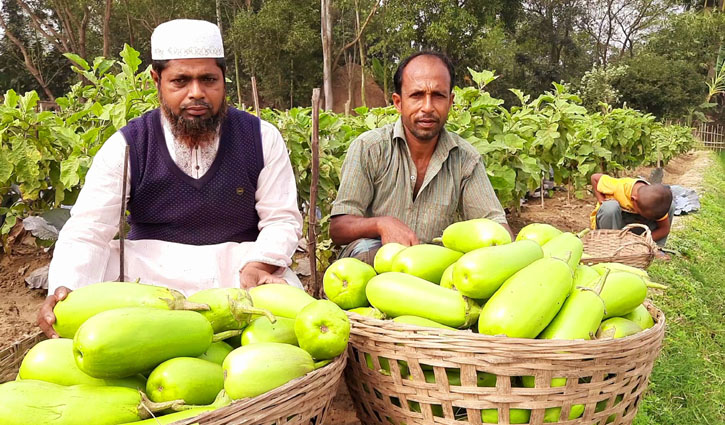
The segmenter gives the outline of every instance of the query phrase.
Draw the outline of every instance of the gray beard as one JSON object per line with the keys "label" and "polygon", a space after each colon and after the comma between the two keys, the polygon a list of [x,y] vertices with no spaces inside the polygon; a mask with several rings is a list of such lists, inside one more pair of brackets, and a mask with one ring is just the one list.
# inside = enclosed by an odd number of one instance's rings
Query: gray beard
{"label": "gray beard", "polygon": [[[169,123],[171,132],[177,141],[183,145],[192,148],[198,147],[202,148],[208,145],[215,140],[222,122],[226,119],[227,109],[226,97],[223,101],[218,112],[209,117],[205,117],[196,119],[187,119],[180,115],[174,114],[170,107],[168,106],[159,92],[161,107],[163,114]],[[200,101],[197,105],[209,106],[206,102]]]}

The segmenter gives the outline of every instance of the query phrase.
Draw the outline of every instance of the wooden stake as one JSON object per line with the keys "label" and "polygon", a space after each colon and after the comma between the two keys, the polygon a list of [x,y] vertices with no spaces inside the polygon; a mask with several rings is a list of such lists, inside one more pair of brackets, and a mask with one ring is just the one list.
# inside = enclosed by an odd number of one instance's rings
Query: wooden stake
{"label": "wooden stake", "polygon": [[256,116],[258,117],[260,116],[259,107],[259,100],[258,93],[257,89],[256,76],[252,76],[251,79],[252,86],[253,96],[255,111]]}
{"label": "wooden stake", "polygon": [[544,208],[544,179],[545,173],[542,173],[541,183],[540,190],[541,207]]}
{"label": "wooden stake", "polygon": [[310,192],[310,199],[308,211],[308,252],[312,277],[312,295],[317,298],[320,298],[322,294],[322,287],[318,281],[316,252],[317,198],[319,175],[319,118],[320,88],[314,88],[312,95],[312,116],[311,153],[312,159],[311,164],[312,170]]}
{"label": "wooden stake", "polygon": [[125,235],[126,215],[125,216],[126,208],[126,193],[128,170],[129,146],[126,144],[124,155],[124,163],[122,181],[121,208],[119,222],[119,261],[120,273],[117,282],[125,282],[125,268],[124,261],[125,257],[124,246]]}

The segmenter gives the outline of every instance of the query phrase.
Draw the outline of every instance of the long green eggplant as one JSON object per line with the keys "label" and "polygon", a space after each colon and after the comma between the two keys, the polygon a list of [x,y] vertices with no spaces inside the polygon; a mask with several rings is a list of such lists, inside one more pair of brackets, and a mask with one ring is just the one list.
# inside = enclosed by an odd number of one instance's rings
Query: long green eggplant
{"label": "long green eggplant", "polygon": [[298,344],[294,329],[295,320],[283,317],[279,317],[275,323],[271,323],[266,317],[261,317],[252,321],[248,327],[243,332],[241,336],[241,346],[263,342],[274,342],[290,344],[297,346]]}
{"label": "long green eggplant", "polygon": [[516,241],[525,240],[531,240],[542,246],[550,240],[559,235],[562,234],[562,231],[551,225],[543,223],[531,223],[531,224],[524,226],[519,232],[516,237]]}
{"label": "long green eggplant", "polygon": [[208,306],[186,300],[182,293],[171,289],[138,283],[118,282],[103,282],[82,287],[73,291],[63,300],[58,302],[54,308],[54,313],[56,320],[53,326],[58,335],[65,338],[72,338],[80,326],[89,318],[101,312],[124,307],[148,307],[169,310],[208,310]]}
{"label": "long green eggplant", "polygon": [[246,290],[239,288],[211,288],[197,292],[189,297],[189,301],[208,305],[211,310],[199,312],[211,323],[215,333],[231,330],[240,330],[247,326],[253,317],[253,315],[263,315],[268,317],[270,321],[274,322],[275,318],[269,311],[261,308],[253,307],[252,298]]}
{"label": "long green eggplant", "polygon": [[[645,300],[647,293],[647,289],[645,281],[639,276],[628,272],[617,271],[609,273],[607,278],[600,293],[600,297],[604,300],[606,313],[604,319],[617,316],[622,316],[634,310]],[[595,283],[590,282],[589,287]]]}
{"label": "long green eggplant", "polygon": [[440,281],[439,285],[444,288],[451,289],[455,288],[453,281],[453,270],[456,263],[453,263],[445,269]]}
{"label": "long green eggplant", "polygon": [[581,264],[579,264],[576,269],[574,273],[573,288],[576,288],[578,286],[590,287],[595,284],[599,280],[601,276],[596,270],[589,266]]}
{"label": "long green eggplant", "polygon": [[647,309],[644,305],[640,304],[636,309],[622,317],[626,319],[630,320],[636,323],[643,329],[648,329],[654,326],[654,321],[651,315]]}
{"label": "long green eggplant", "polygon": [[230,397],[222,390],[219,393],[213,403],[206,405],[175,405],[171,408],[178,411],[160,416],[153,417],[139,422],[132,422],[129,424],[138,425],[165,425],[175,423],[180,420],[195,417],[204,413],[218,409],[229,405],[232,401]]}
{"label": "long green eggplant", "polygon": [[515,273],[537,260],[543,258],[543,250],[535,241],[523,240],[508,244],[481,248],[471,251],[462,256],[454,265],[452,279],[457,290],[466,296],[478,299],[489,299],[503,283],[507,279]]}
{"label": "long green eggplant", "polygon": [[597,339],[606,339],[615,338],[613,339],[621,338],[633,335],[643,330],[638,324],[630,320],[620,317],[612,317],[602,322],[597,333]]}
{"label": "long green eggplant", "polygon": [[385,319],[385,314],[373,307],[360,307],[358,308],[350,309],[349,312],[358,314],[364,316],[379,319]]}
{"label": "long green eggplant", "polygon": [[[496,387],[496,375],[484,372],[477,372],[477,387]],[[446,369],[448,384],[452,386],[461,386],[462,384],[459,369]],[[435,383],[436,381],[434,370],[424,370],[423,372],[427,383]]]}
{"label": "long green eggplant", "polygon": [[571,270],[575,271],[581,259],[583,251],[583,243],[577,236],[570,232],[566,232],[553,238],[543,245],[542,249],[545,257],[554,257],[566,261],[569,265]]}
{"label": "long green eggplant", "polygon": [[249,291],[253,301],[253,306],[268,310],[274,315],[294,319],[299,311],[307,305],[316,300],[302,289],[286,284],[270,283],[251,288]]}
{"label": "long green eggplant", "polygon": [[76,363],[81,370],[92,376],[100,378],[112,378],[129,376],[152,369],[163,361],[176,357],[196,357],[206,352],[213,339],[213,330],[209,321],[197,312],[189,311],[164,310],[140,307],[129,307],[102,312],[92,317],[81,326],[75,336],[73,349]]}
{"label": "long green eggplant", "polygon": [[104,387],[84,385],[64,386],[42,381],[30,380],[12,381],[0,385],[0,422],[4,425],[72,425],[91,423],[95,425],[115,425],[121,423],[138,421],[150,417],[149,412],[158,412],[183,403],[179,400],[162,403],[155,403],[148,401],[141,391],[123,387]]}
{"label": "long green eggplant", "polygon": [[222,341],[216,341],[211,344],[204,354],[198,356],[198,358],[216,363],[220,365],[222,364],[224,359],[234,348],[226,342]]}
{"label": "long green eggplant", "polygon": [[439,323],[432,320],[416,316],[408,315],[402,315],[404,316],[399,316],[393,319],[394,322],[414,325],[417,326],[434,328],[443,329],[454,330],[456,329]]}
{"label": "long green eggplant", "polygon": [[235,349],[225,360],[223,365],[224,373],[224,388],[227,394],[233,399],[254,397],[285,384],[293,379],[300,377],[315,369],[314,361],[311,355],[301,348],[288,344],[263,342],[263,343],[252,344]]}
{"label": "long green eggplant", "polygon": [[570,292],[572,283],[572,272],[567,263],[556,258],[543,258],[538,260],[511,276],[488,301],[481,310],[478,325],[479,333],[491,335],[505,335],[510,337],[527,338],[534,338],[545,329],[557,314]]}
{"label": "long green eggplant", "polygon": [[607,263],[599,263],[592,266],[592,268],[598,272],[599,274],[603,274],[606,270],[617,271],[629,272],[635,274],[639,276],[644,280],[646,285],[648,288],[663,289],[663,290],[668,288],[667,286],[657,283],[653,282],[650,278],[648,273],[644,270],[638,268],[623,264],[619,263],[614,263],[611,262]]}
{"label": "long green eggplant", "polygon": [[496,245],[504,245],[512,242],[510,233],[501,224],[489,219],[482,218],[458,222],[450,225],[445,229],[442,235],[442,242],[444,246],[457,251],[465,253],[479,248]]}
{"label": "long green eggplant", "polygon": [[185,404],[196,405],[204,405],[212,403],[224,386],[224,373],[221,365],[209,361],[191,357],[177,357],[160,363],[150,374],[147,382],[146,393],[153,402],[162,402],[174,400],[183,400]]}
{"label": "long green eggplant", "polygon": [[374,258],[373,266],[377,274],[392,271],[393,258],[401,251],[407,247],[398,243],[388,243],[379,248]]}
{"label": "long green eggplant", "polygon": [[587,288],[576,287],[572,292],[564,303],[561,309],[547,327],[538,336],[539,339],[563,339],[568,340],[579,339],[583,339],[587,340],[592,339],[604,317],[605,309],[605,305],[602,299],[595,290]]}
{"label": "long green eggplant", "polygon": [[24,357],[20,367],[18,377],[24,380],[40,380],[66,386],[77,385],[108,386],[118,386],[141,390],[146,389],[146,379],[139,374],[125,378],[117,378],[101,379],[90,376],[79,369],[75,362],[73,351],[73,340],[66,338],[56,338],[42,341],[33,346]]}
{"label": "long green eggplant", "polygon": [[390,272],[378,275],[369,281],[366,290],[366,294],[371,304],[376,308],[392,318],[405,315],[411,315],[426,318],[445,325],[458,328],[465,328],[470,326],[477,320],[480,309],[479,305],[459,292],[445,288],[420,278],[402,273]]}
{"label": "long green eggplant", "polygon": [[418,277],[437,284],[439,283],[446,268],[457,261],[464,254],[442,246],[427,244],[421,244],[405,248],[396,255],[393,260],[391,271],[404,273]]}
{"label": "long green eggplant", "polygon": [[[527,409],[509,409],[509,423],[514,424],[528,424],[531,415],[531,411]],[[499,424],[498,413],[498,409],[482,409],[482,419],[483,423]]]}

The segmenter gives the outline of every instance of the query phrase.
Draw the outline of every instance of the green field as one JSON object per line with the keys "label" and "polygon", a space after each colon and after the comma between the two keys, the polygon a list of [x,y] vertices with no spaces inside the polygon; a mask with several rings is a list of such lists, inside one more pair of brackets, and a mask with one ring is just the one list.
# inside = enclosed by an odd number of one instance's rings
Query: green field
{"label": "green field", "polygon": [[667,321],[667,330],[663,350],[654,368],[649,389],[634,424],[639,425],[671,424],[684,425],[725,423],[725,284],[725,155],[720,155],[706,175],[701,211],[687,218],[684,228],[674,232],[668,244],[682,254],[668,263],[657,262],[649,270],[653,279],[671,286],[665,293],[653,296],[654,303],[664,311]]}

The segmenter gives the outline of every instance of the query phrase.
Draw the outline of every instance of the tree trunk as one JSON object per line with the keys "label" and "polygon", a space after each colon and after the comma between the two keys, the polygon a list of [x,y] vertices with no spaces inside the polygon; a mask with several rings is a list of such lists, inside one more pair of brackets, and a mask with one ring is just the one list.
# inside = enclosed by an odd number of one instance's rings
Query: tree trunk
{"label": "tree trunk", "polygon": [[358,4],[358,0],[355,0],[356,31],[358,32],[358,42],[360,58],[361,74],[361,106],[366,106],[366,95],[365,91],[366,87],[365,66],[365,58],[363,37],[362,30],[360,26],[359,9]]}
{"label": "tree trunk", "polygon": [[2,14],[0,14],[0,26],[3,30],[5,34],[11,41],[22,53],[24,60],[24,64],[26,68],[36,80],[49,100],[55,101],[55,97],[50,90],[41,73],[37,67],[33,63],[30,54],[20,40],[12,33],[9,30]]}
{"label": "tree trunk", "polygon": [[217,25],[219,29],[220,33],[224,34],[223,33],[222,20],[221,7],[220,0],[216,0],[216,13]]}
{"label": "tree trunk", "polygon": [[234,52],[235,70],[235,75],[237,94],[238,102],[240,105],[243,104],[242,94],[241,89],[241,83],[239,73],[239,65],[238,54],[236,50],[236,48]]}
{"label": "tree trunk", "polygon": [[323,55],[323,78],[324,110],[332,110],[333,104],[332,75],[332,27],[332,21],[330,11],[330,4],[331,0],[321,0],[321,32]]}
{"label": "tree trunk", "polygon": [[134,33],[131,23],[128,5],[128,0],[124,0],[124,2],[126,10],[126,18],[129,31],[129,42],[131,46],[135,46]]}
{"label": "tree trunk", "polygon": [[110,24],[112,8],[113,0],[106,0],[105,5],[103,24],[103,56],[107,58],[110,56]]}

